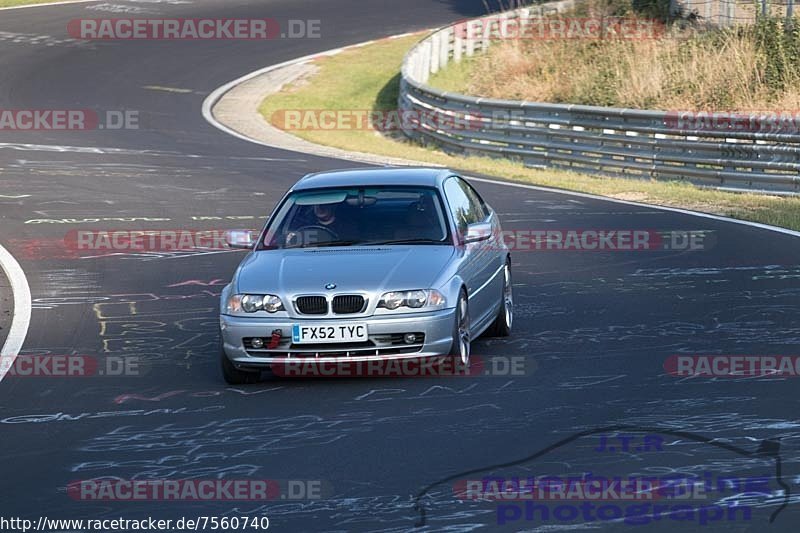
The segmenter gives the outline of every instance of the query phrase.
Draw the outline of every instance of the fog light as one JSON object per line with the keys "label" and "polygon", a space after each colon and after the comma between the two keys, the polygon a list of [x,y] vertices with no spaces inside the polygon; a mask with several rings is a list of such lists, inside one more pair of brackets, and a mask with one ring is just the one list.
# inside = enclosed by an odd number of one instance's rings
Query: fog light
{"label": "fog light", "polygon": [[413,344],[417,339],[416,335],[413,333],[408,333],[404,335],[404,342],[407,344]]}
{"label": "fog light", "polygon": [[264,346],[264,342],[263,339],[259,338],[253,338],[251,342],[253,348],[258,349],[262,348]]}

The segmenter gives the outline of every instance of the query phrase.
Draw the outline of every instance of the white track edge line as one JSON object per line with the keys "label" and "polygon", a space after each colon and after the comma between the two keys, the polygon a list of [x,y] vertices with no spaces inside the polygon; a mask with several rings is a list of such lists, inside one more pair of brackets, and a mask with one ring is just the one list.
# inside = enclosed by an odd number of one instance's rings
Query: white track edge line
{"label": "white track edge line", "polygon": [[58,6],[72,4],[79,4],[93,2],[100,0],[74,0],[70,1],[68,0],[66,1],[60,1],[45,3],[35,4],[31,4],[16,6],[12,6],[4,7],[0,8],[0,11],[9,10],[16,10],[32,8],[48,7],[53,6]]}
{"label": "white track edge line", "polygon": [[[478,178],[466,176],[472,180],[500,185],[522,188],[586,198],[627,205],[676,213],[703,218],[743,225],[780,233],[800,238],[800,231],[718,215],[685,209],[623,200],[604,196],[513,182],[497,179]],[[280,68],[309,61],[317,57],[337,54],[346,49],[359,47],[375,41],[369,41],[327,51],[304,56],[259,69],[234,80],[218,88],[209,95],[202,104],[202,113],[205,120],[218,129],[245,141],[273,148],[286,149],[280,146],[266,143],[239,133],[216,120],[212,112],[214,105],[229,91],[240,84],[261,75]],[[325,156],[332,159],[340,159],[334,156]],[[386,39],[389,39],[400,36],[391,36]]]}
{"label": "white track edge line", "polygon": [[[10,283],[13,297],[14,309],[12,320],[5,343],[0,350],[0,382],[4,378],[16,358],[24,343],[30,323],[32,303],[30,289],[24,272],[18,262],[4,247],[0,244],[0,266],[5,273]],[[11,358],[10,364],[4,359]]]}
{"label": "white track edge line", "polygon": [[655,209],[689,215],[726,222],[736,223],[773,231],[797,237],[800,237],[800,231],[793,230],[756,222],[737,219],[709,213],[705,213],[686,209],[629,201],[588,193],[584,193],[528,184],[465,176],[471,180],[488,183],[556,193],[593,199],[633,206],[645,208]]}

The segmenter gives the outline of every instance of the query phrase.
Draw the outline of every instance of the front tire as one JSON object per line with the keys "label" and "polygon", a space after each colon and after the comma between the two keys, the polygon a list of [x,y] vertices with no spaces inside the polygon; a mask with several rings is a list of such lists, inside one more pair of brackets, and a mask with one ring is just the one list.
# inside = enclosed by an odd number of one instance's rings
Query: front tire
{"label": "front tire", "polygon": [[259,378],[259,372],[250,372],[237,369],[227,356],[224,350],[223,345],[222,337],[220,333],[220,344],[219,348],[221,360],[222,373],[225,380],[228,384],[233,385],[252,384],[257,382]]}
{"label": "front tire", "polygon": [[471,347],[471,342],[469,330],[470,326],[470,322],[468,306],[468,300],[466,291],[462,288],[457,303],[454,324],[453,341],[450,352],[457,365],[464,369],[469,367]]}
{"label": "front tire", "polygon": [[503,280],[502,303],[495,320],[489,328],[488,332],[490,337],[506,337],[510,335],[513,321],[513,293],[511,277],[510,261],[507,260],[504,269]]}

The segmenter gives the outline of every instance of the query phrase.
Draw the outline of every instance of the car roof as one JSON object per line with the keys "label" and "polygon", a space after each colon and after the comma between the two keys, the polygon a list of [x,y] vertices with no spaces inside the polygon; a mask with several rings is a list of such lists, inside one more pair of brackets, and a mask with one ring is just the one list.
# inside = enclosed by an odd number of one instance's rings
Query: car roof
{"label": "car roof", "polygon": [[457,173],[445,168],[413,167],[380,167],[374,168],[366,167],[322,172],[306,175],[291,188],[296,191],[330,187],[379,186],[390,186],[394,185],[438,187],[444,179]]}

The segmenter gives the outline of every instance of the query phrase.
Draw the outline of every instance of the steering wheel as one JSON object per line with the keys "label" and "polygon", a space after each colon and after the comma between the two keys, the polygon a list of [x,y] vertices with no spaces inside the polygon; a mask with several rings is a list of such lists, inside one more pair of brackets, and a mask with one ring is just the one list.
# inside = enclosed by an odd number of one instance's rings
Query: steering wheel
{"label": "steering wheel", "polygon": [[297,238],[300,234],[305,232],[311,230],[321,231],[325,233],[329,236],[331,241],[339,240],[339,235],[328,227],[321,225],[311,224],[313,225],[309,225],[303,226],[291,232],[286,235],[286,244],[296,244],[291,242],[293,239]]}

